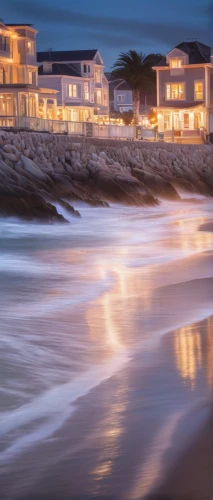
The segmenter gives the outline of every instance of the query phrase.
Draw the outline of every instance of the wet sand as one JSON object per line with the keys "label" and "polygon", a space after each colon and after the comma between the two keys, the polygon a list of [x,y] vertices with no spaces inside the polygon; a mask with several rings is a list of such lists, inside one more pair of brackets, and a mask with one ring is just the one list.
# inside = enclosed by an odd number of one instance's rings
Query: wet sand
{"label": "wet sand", "polygon": [[[200,432],[198,432],[196,436],[188,447],[186,451],[180,455],[179,459],[173,467],[164,482],[149,496],[149,500],[165,499],[172,500],[180,499],[187,500],[211,500],[213,497],[213,410],[211,403],[207,409],[207,422]],[[177,432],[176,440],[179,437]],[[188,424],[190,427],[190,420]]]}
{"label": "wet sand", "polygon": [[209,221],[211,222],[204,223],[206,224],[201,225],[199,229],[200,231],[213,232],[213,222]]}
{"label": "wet sand", "polygon": [[[12,342],[20,340],[20,357],[8,354],[8,365],[1,364],[11,371],[11,360],[16,363],[16,379],[8,386],[19,390],[19,399],[26,381],[25,403],[14,403],[14,395],[8,392],[9,419],[2,419],[0,500],[141,500],[155,496],[172,500],[211,500],[211,426],[213,367],[213,307],[212,234],[197,231],[198,226],[205,218],[198,223],[184,218],[184,210],[176,220],[171,221],[157,237],[157,245],[154,240],[142,242],[133,239],[134,244],[116,242],[112,249],[99,235],[100,247],[92,246],[92,239],[83,240],[82,247],[52,249],[45,252],[42,246],[36,260],[40,295],[34,297],[35,280],[30,286],[31,266],[28,262],[29,277],[15,279],[18,287],[13,298],[12,279],[2,294],[5,328],[8,324],[7,337],[11,331]],[[42,278],[46,266],[55,266],[64,266],[60,274]],[[26,294],[19,299],[26,304],[28,292],[31,300],[23,310],[16,302],[17,293],[23,287]],[[81,301],[83,291],[97,281],[98,288],[85,301]],[[79,302],[66,303],[67,290],[75,295],[79,294]],[[82,385],[79,373],[79,365],[82,360],[86,376]],[[158,230],[158,222],[151,220],[148,225],[150,233]],[[120,219],[116,225],[122,242]],[[98,283],[108,277],[104,287],[99,288]],[[28,370],[22,375],[24,359]],[[103,376],[101,369],[107,365],[107,374]],[[132,236],[137,236],[138,222]],[[123,233],[128,243],[126,226]],[[92,382],[87,383],[92,371]],[[67,288],[71,276],[71,289]],[[64,291],[61,286],[64,277]]]}

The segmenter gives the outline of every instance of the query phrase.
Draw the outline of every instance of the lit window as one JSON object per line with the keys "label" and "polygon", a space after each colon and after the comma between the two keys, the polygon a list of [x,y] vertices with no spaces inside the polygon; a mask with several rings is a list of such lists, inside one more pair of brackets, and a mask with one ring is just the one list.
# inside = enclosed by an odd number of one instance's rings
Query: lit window
{"label": "lit window", "polygon": [[97,104],[101,104],[102,103],[102,99],[101,90],[97,90],[96,93],[96,100]]}
{"label": "lit window", "polygon": [[28,53],[32,55],[34,55],[34,42],[28,41],[27,44]]}
{"label": "lit window", "polygon": [[172,58],[174,59],[170,59],[170,67],[173,68],[181,68],[183,64],[183,61],[182,60],[177,58]]}
{"label": "lit window", "polygon": [[98,68],[97,67],[95,74],[95,79],[96,83],[101,83],[101,70]]}
{"label": "lit window", "polygon": [[32,85],[33,81],[33,72],[29,70],[28,73],[28,83]]}
{"label": "lit window", "polygon": [[166,84],[166,100],[184,100],[185,98],[185,87],[183,83],[178,83],[180,84]]}
{"label": "lit window", "polygon": [[184,119],[184,128],[189,128],[189,114],[188,113],[184,113],[183,117]]}
{"label": "lit window", "polygon": [[77,85],[75,84],[69,84],[68,87],[68,96],[71,97],[77,97]]}
{"label": "lit window", "polygon": [[3,84],[4,82],[4,68],[0,68],[0,84]]}
{"label": "lit window", "polygon": [[195,82],[194,84],[194,88],[195,100],[203,100],[203,82]]}
{"label": "lit window", "polygon": [[201,126],[201,113],[194,113],[194,127],[195,129],[199,129]]}
{"label": "lit window", "polygon": [[165,114],[164,117],[164,129],[167,130],[171,129],[171,115],[169,114]]}
{"label": "lit window", "polygon": [[89,84],[86,82],[84,85],[85,99],[85,100],[89,100]]}

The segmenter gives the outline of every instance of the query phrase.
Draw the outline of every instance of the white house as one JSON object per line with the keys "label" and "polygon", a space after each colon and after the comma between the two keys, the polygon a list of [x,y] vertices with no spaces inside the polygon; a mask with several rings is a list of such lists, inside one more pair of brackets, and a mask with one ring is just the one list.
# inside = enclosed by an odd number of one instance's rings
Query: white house
{"label": "white house", "polygon": [[0,21],[0,126],[25,126],[27,123],[25,118],[39,118],[39,102],[42,98],[46,104],[44,118],[48,117],[48,111],[51,111],[52,118],[57,118],[57,113],[56,99],[55,97],[56,91],[49,89],[40,89],[38,85],[38,70],[36,56],[36,40],[37,30],[30,24],[4,24]]}
{"label": "white house", "polygon": [[166,137],[174,140],[177,137],[188,138],[193,137],[203,141],[205,129],[208,133],[212,131],[213,121],[213,63],[210,47],[198,41],[191,42],[182,42],[170,51],[160,62],[155,68],[157,75],[157,98],[158,124],[159,132],[163,132]]}
{"label": "white house", "polygon": [[[75,51],[59,51],[37,52],[37,59],[39,66],[38,75],[39,73],[39,84],[41,87],[55,89],[57,92],[58,119],[79,122],[93,121],[95,117],[108,115],[109,111],[109,93],[108,82],[104,74],[104,64],[98,50],[77,50]],[[42,106],[39,111],[42,113]]]}
{"label": "white house", "polygon": [[114,110],[121,113],[126,112],[133,109],[133,106],[132,91],[130,87],[125,81],[122,81],[118,83],[114,89]]}

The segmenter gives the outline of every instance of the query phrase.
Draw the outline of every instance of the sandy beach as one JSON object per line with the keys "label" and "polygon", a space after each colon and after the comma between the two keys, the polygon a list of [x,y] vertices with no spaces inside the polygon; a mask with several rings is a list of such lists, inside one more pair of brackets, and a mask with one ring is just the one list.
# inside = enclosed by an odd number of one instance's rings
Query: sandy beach
{"label": "sandy beach", "polygon": [[84,209],[81,223],[76,222],[75,232],[69,232],[65,226],[56,226],[55,233],[51,227],[9,223],[1,225],[2,236],[0,305],[3,312],[1,319],[1,374],[2,380],[0,434],[0,498],[4,500],[140,500],[148,498],[167,498],[171,500],[211,500],[212,433],[213,327],[212,305],[213,291],[213,273],[212,269],[213,233],[199,231],[199,226],[209,220],[211,206],[206,202],[178,207],[171,203],[156,211],[120,208],[103,209],[97,223],[96,209]]}

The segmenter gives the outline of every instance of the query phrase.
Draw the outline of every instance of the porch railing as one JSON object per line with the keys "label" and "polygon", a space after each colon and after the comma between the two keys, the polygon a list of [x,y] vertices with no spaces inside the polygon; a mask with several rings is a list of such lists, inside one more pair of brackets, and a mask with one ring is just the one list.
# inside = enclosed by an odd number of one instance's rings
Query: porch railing
{"label": "porch railing", "polygon": [[[75,122],[55,120],[43,119],[35,117],[0,116],[0,127],[7,128],[18,128],[40,132],[48,132],[54,134],[62,134],[88,137],[122,139],[132,139],[139,138],[152,141],[156,139],[156,135],[153,128],[144,128],[140,127],[140,134],[135,126],[104,125],[87,122]],[[168,142],[175,140],[175,142],[187,141],[187,139],[192,140],[205,140],[204,133],[201,129],[192,130],[180,131],[179,137],[175,137],[174,131],[170,130],[165,130],[161,139],[158,132],[157,136],[158,140],[162,139]]]}

